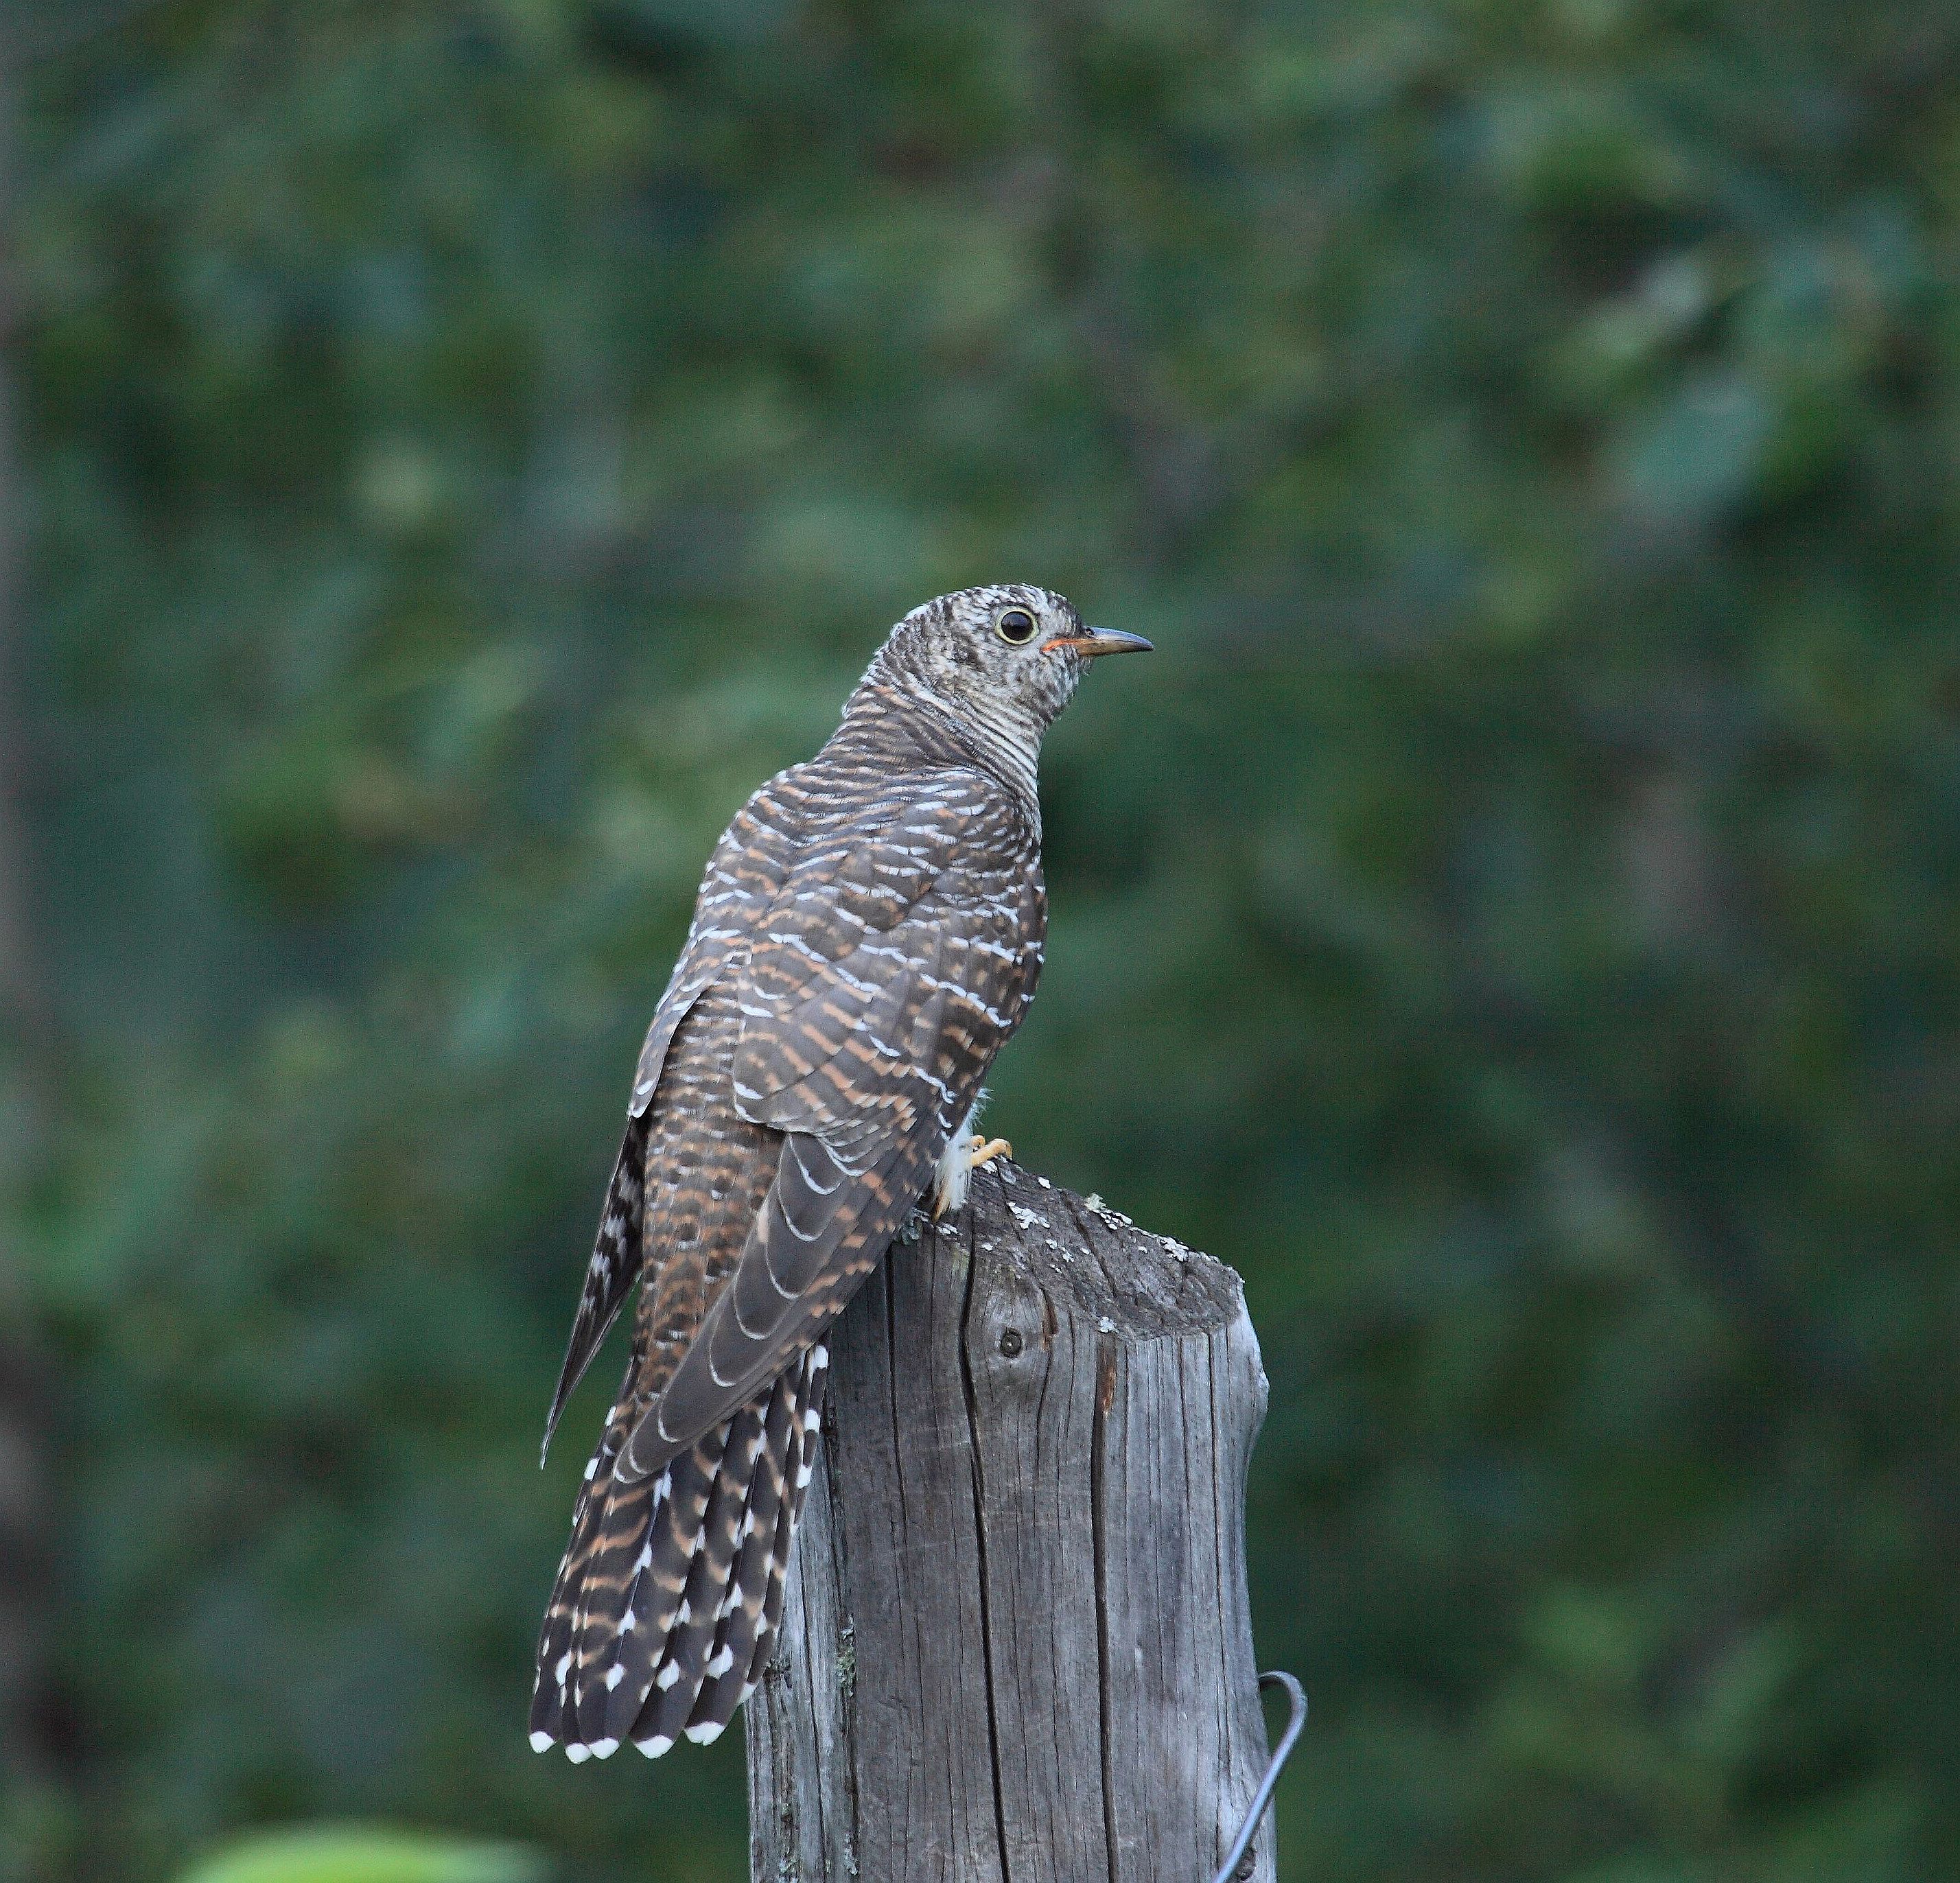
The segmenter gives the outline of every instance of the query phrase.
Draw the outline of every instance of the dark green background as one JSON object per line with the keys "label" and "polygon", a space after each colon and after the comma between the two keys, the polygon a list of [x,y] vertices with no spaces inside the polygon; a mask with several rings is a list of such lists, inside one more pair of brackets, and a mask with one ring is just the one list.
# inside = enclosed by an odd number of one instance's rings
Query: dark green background
{"label": "dark green background", "polygon": [[1096,673],[1047,754],[1051,965],[988,1116],[1030,1162],[1241,1269],[1274,1385],[1251,1516],[1260,1659],[1303,1676],[1316,1713],[1280,1802],[1284,1875],[1337,1883],[1900,1883],[1960,1874],[1960,1271],[1953,1261],[1960,1121],[1960,18],[1950,4],[1834,0],[486,0],[481,5],[14,1],[10,374],[24,552],[8,735],[19,901],[0,1117],[8,1328],[45,1479],[40,1674],[13,1694],[0,1877],[130,1883],[168,1875],[228,1828],[316,1817],[389,1819],[533,1843],[573,1880],[741,1876],[740,1744],[574,1770],[523,1745],[533,1633],[615,1356],[602,1360],[542,1477],[534,1454],[637,1047],[714,835],[765,775],[814,749],[887,624],[928,595],[981,580],[1038,580],[1161,650]]}

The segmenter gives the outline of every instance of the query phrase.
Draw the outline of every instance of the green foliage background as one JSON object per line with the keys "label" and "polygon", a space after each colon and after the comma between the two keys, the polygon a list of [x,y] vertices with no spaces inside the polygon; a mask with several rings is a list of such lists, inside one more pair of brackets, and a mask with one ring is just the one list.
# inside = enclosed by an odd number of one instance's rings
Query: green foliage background
{"label": "green foliage background", "polygon": [[533,1455],[637,1045],[713,835],[756,782],[815,746],[883,628],[916,600],[977,580],[1039,579],[1161,650],[1095,677],[1050,747],[1051,967],[989,1116],[1032,1162],[1242,1271],[1274,1389],[1252,1488],[1260,1659],[1302,1675],[1316,1713],[1280,1802],[1284,1875],[1337,1883],[1886,1883],[1960,1873],[1959,1038],[1960,15],[1940,0],[186,0],[112,7],[16,0],[12,342],[32,546],[19,670],[34,950],[52,1029],[16,1029],[0,1131],[0,1224],[51,1392],[56,1607],[39,1760],[13,1771],[0,1824],[8,1876],[134,1883],[253,1824],[371,1817],[536,1846],[570,1879],[743,1875],[740,1747],[572,1770],[524,1747],[527,1655],[611,1358],[542,1477]]}

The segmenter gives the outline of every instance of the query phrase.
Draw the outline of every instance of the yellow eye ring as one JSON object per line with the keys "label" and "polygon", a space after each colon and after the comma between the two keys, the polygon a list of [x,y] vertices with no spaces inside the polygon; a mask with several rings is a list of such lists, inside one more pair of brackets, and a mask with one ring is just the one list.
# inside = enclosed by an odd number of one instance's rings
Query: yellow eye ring
{"label": "yellow eye ring", "polygon": [[1031,612],[1024,608],[1016,606],[1004,609],[997,619],[996,627],[1000,637],[1010,645],[1023,646],[1032,640],[1038,630],[1038,623]]}

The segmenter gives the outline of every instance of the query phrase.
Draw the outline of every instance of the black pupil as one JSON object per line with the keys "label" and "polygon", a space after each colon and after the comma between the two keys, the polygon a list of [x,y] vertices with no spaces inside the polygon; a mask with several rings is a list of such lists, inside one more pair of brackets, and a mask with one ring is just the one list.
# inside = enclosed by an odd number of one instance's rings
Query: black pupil
{"label": "black pupil", "polygon": [[1031,638],[1035,631],[1036,625],[1032,615],[1024,610],[1010,609],[1001,617],[1000,628],[1004,637],[1014,642],[1023,642]]}

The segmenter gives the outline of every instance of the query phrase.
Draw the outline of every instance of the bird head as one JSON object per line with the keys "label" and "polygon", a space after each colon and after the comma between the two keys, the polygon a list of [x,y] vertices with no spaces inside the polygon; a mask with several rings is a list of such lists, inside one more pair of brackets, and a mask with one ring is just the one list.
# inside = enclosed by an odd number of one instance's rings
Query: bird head
{"label": "bird head", "polygon": [[1107,654],[1150,650],[1151,643],[1137,635],[1083,625],[1074,606],[1061,595],[1029,584],[977,587],[936,598],[912,611],[895,627],[867,679],[899,685],[982,731],[1021,745],[1035,742],[1070,700],[1090,660]]}

